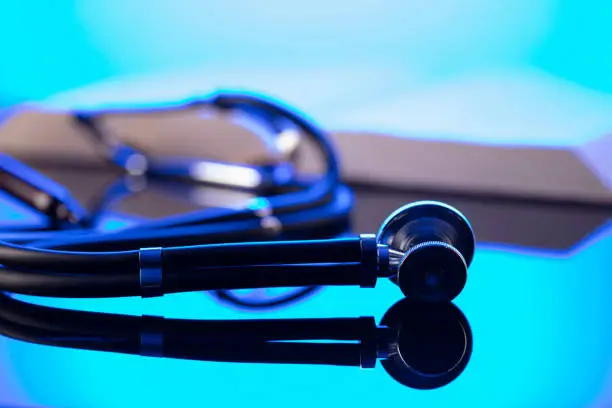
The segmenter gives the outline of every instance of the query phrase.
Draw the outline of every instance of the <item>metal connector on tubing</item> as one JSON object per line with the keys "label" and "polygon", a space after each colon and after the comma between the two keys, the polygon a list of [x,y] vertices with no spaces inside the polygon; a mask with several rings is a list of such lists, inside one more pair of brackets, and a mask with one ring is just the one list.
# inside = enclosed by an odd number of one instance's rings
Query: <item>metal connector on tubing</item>
{"label": "metal connector on tubing", "polygon": [[361,258],[360,262],[361,266],[361,276],[360,287],[365,288],[373,288],[376,284],[378,268],[378,248],[375,234],[360,234],[361,248]]}
{"label": "metal connector on tubing", "polygon": [[143,248],[139,250],[139,265],[141,297],[145,298],[164,296],[163,285],[162,254],[163,249],[159,247],[153,248]]}
{"label": "metal connector on tubing", "polygon": [[393,272],[391,266],[391,254],[390,250],[388,246],[383,244],[378,244],[377,247],[378,254],[377,255],[378,262],[377,265],[378,266],[377,273],[377,277],[383,277],[387,278],[393,276]]}

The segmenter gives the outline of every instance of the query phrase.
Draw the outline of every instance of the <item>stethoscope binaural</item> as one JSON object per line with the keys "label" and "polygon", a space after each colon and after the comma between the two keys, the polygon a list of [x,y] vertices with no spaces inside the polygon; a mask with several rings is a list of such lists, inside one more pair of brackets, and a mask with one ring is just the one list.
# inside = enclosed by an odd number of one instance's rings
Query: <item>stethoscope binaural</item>
{"label": "stethoscope binaural", "polygon": [[[49,215],[51,235],[30,235],[27,239],[17,235],[0,243],[0,290],[31,295],[61,297],[111,297],[134,296],[153,297],[176,292],[274,287],[306,287],[326,285],[350,285],[374,287],[378,278],[391,278],[410,299],[432,301],[448,301],[457,296],[463,288],[474,251],[474,235],[469,222],[458,210],[439,202],[417,202],[401,207],[384,221],[377,234],[321,239],[339,234],[339,226],[345,228],[352,203],[351,191],[340,183],[338,161],[326,134],[306,119],[281,105],[252,95],[220,93],[196,102],[197,106],[208,105],[225,110],[239,110],[259,117],[281,132],[296,132],[314,141],[327,166],[325,174],[314,181],[295,178],[287,166],[248,167],[261,183],[252,187],[272,191],[268,196],[255,198],[241,208],[216,208],[143,222],[117,232],[105,233],[93,232],[87,228],[88,214],[63,190],[35,172],[12,171],[21,164],[9,162],[1,171],[0,186],[27,204]],[[106,149],[108,157],[131,173],[136,171],[151,177],[181,177],[195,174],[190,169],[194,162],[167,161],[147,157],[136,150],[109,141],[95,131],[95,120],[81,111],[76,117]],[[198,181],[211,184],[224,184],[223,177],[217,175],[208,180],[204,177]],[[199,161],[198,168],[206,168],[207,162]]]}

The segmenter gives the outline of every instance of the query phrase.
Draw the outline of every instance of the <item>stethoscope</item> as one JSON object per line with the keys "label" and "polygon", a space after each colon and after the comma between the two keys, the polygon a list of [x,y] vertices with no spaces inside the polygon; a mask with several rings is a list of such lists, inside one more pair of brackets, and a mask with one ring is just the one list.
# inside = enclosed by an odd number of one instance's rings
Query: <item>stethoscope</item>
{"label": "stethoscope", "polygon": [[[186,102],[182,105],[186,109],[207,107],[249,115],[280,135],[311,140],[326,165],[326,171],[318,179],[296,177],[293,167],[284,161],[270,165],[239,165],[197,160],[157,158],[107,137],[97,127],[97,115],[86,112],[76,112],[74,117],[96,143],[106,158],[130,175],[164,179],[174,178],[265,193],[239,207],[210,209],[145,221],[115,232],[93,232],[92,216],[77,203],[64,188],[16,161],[6,158],[0,170],[0,186],[19,200],[47,216],[50,221],[47,229],[2,235],[3,241],[0,245],[0,290],[36,296],[95,298],[132,296],[155,297],[171,293],[194,291],[225,291],[234,289],[344,285],[374,287],[379,278],[389,278],[399,286],[404,295],[414,300],[431,301],[451,301],[464,287],[475,244],[473,231],[468,221],[457,209],[439,202],[416,202],[399,208],[384,221],[377,234],[336,237],[346,231],[353,202],[351,191],[340,182],[338,162],[328,136],[310,121],[277,102],[247,94],[217,93],[208,97]],[[295,147],[284,151],[290,156],[295,153]],[[130,110],[104,112],[122,114]]]}
{"label": "stethoscope", "polygon": [[220,320],[199,320],[173,319],[156,316],[136,316],[68,310],[31,304],[0,293],[0,335],[27,342],[58,347],[137,355],[148,357],[223,362],[352,366],[367,369],[375,368],[378,361],[394,380],[408,387],[420,389],[431,389],[444,386],[458,377],[468,364],[472,350],[472,331],[464,314],[453,303],[424,303],[403,299],[393,305],[384,315],[377,326],[374,316],[334,318]]}

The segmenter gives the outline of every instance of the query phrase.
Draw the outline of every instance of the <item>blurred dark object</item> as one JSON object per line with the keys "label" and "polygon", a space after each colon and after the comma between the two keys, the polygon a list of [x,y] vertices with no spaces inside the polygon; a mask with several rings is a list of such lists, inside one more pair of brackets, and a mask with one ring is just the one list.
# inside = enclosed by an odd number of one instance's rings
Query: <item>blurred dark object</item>
{"label": "blurred dark object", "polygon": [[[581,93],[556,81],[528,73],[517,76],[486,78],[484,84],[477,78],[469,78],[443,89],[432,90],[435,104],[423,94],[423,107],[408,97],[403,97],[387,106],[384,98],[366,103],[344,119],[342,126],[328,129],[342,159],[341,174],[345,181],[379,187],[479,197],[604,207],[612,206],[612,171],[608,158],[612,149],[611,122],[607,99]],[[0,148],[16,157],[56,164],[69,160],[91,166],[103,165],[90,142],[92,136],[74,121],[74,115],[85,111],[105,117],[97,121],[96,128],[107,135],[112,135],[125,146],[144,146],[151,155],[198,157],[222,161],[255,162],[267,148],[250,137],[259,130],[228,126],[220,117],[203,114],[199,109],[174,109],[193,98],[193,94],[174,94],[151,101],[145,91],[161,86],[158,82],[118,80],[102,83],[91,89],[78,90],[38,104],[24,105],[3,130],[8,136],[0,137]],[[299,162],[308,170],[316,163],[305,148]],[[327,116],[325,105],[306,110],[318,118]],[[119,110],[129,110],[130,114],[122,115],[102,114]],[[180,89],[202,89],[197,81]],[[300,104],[299,99],[287,98],[290,103]],[[445,113],[452,117],[440,122]],[[267,91],[254,88],[255,92]]]}

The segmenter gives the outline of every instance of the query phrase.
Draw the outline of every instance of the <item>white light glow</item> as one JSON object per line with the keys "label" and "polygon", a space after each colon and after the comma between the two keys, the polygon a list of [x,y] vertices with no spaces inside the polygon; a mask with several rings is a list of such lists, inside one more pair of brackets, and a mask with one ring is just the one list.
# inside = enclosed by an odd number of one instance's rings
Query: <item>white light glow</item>
{"label": "white light glow", "polygon": [[300,136],[299,132],[294,129],[286,129],[281,132],[277,137],[275,144],[278,150],[285,155],[291,154],[297,147],[300,141]]}
{"label": "white light glow", "polygon": [[194,188],[190,193],[190,201],[191,201],[202,207],[240,208],[244,206],[244,203],[253,198],[252,194],[244,192],[219,188],[218,189],[207,186]]}
{"label": "white light glow", "polygon": [[195,179],[203,182],[216,183],[231,186],[247,188],[254,188],[260,185],[262,181],[261,174],[255,169],[238,165],[210,162],[199,162],[191,166],[190,171],[190,175]]}

